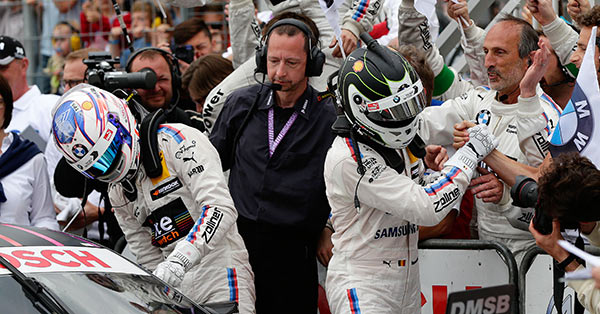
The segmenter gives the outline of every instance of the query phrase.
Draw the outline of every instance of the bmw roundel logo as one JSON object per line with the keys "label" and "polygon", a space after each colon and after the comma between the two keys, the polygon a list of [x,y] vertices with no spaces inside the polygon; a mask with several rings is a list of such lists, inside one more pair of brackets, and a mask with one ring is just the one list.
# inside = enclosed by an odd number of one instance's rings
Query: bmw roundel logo
{"label": "bmw roundel logo", "polygon": [[396,96],[393,98],[393,102],[396,103],[400,102],[400,97],[399,96]]}
{"label": "bmw roundel logo", "polygon": [[489,125],[491,119],[491,115],[490,111],[486,109],[482,109],[477,115],[475,118],[477,124],[482,124]]}
{"label": "bmw roundel logo", "polygon": [[81,144],[77,144],[73,146],[72,151],[75,156],[79,158],[81,158],[86,155],[88,151],[87,151],[86,147]]}

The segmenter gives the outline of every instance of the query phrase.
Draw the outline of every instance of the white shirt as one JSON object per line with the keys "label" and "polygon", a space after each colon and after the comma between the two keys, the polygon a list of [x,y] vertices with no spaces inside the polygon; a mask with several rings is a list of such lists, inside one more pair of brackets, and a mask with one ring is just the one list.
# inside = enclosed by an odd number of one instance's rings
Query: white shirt
{"label": "white shirt", "polygon": [[[0,179],[7,199],[5,203],[0,203],[0,222],[41,227],[57,230],[59,229],[52,201],[49,182],[44,155],[40,153],[36,155],[30,160],[10,174]],[[10,133],[2,141],[0,157],[7,150],[13,141],[14,134]]]}
{"label": "white shirt", "polygon": [[29,126],[38,133],[43,140],[47,143],[50,138],[51,126],[52,118],[51,114],[52,110],[59,98],[59,96],[42,94],[37,86],[33,85],[29,90],[13,103],[14,108],[13,109],[11,122],[6,129],[6,131],[16,131],[20,133],[24,131]]}

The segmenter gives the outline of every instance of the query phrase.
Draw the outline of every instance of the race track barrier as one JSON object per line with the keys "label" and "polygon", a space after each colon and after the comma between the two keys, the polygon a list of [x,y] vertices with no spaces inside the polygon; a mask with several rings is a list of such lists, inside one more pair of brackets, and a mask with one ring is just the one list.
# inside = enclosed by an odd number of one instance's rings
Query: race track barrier
{"label": "race track barrier", "polygon": [[[558,313],[554,307],[552,278],[553,274],[553,259],[544,251],[536,246],[532,246],[525,254],[519,270],[519,285],[520,313],[523,314],[532,313],[530,314],[545,313],[547,314]],[[565,287],[563,299],[563,314],[572,314],[575,298],[573,288]],[[600,255],[600,248],[586,245],[585,250],[590,253],[596,255]]]}
{"label": "race track barrier", "polygon": [[446,306],[448,293],[458,291],[508,284],[514,284],[517,291],[517,297],[513,301],[513,308],[519,309],[518,269],[514,256],[504,244],[495,241],[430,239],[420,243],[419,248],[422,314],[444,314]]}

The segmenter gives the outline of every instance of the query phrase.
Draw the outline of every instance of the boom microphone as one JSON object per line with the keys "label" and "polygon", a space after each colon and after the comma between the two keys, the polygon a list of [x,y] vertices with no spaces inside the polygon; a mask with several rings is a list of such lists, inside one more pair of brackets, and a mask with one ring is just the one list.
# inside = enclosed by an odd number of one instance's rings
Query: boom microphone
{"label": "boom microphone", "polygon": [[256,71],[255,71],[253,76],[256,82],[261,85],[270,89],[274,91],[278,91],[282,89],[282,85],[275,83],[269,83],[271,82],[264,83],[264,75],[263,77],[263,81],[261,82],[257,77],[258,72]]}

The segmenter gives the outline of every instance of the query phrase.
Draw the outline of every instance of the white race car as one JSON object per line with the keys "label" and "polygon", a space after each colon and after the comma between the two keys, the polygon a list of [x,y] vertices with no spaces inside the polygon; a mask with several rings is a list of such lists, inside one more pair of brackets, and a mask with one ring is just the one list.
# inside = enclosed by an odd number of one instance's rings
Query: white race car
{"label": "white race car", "polygon": [[6,224],[0,224],[0,313],[12,314],[39,313],[201,313],[216,314],[237,313],[237,304],[198,305],[145,270],[120,255],[109,249],[80,237],[70,234],[38,228]]}

